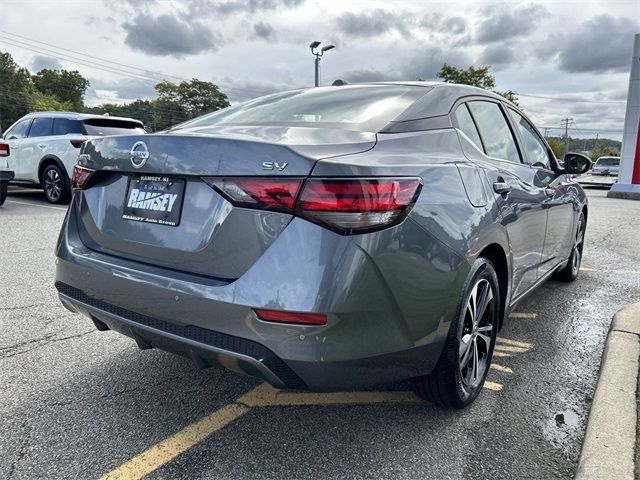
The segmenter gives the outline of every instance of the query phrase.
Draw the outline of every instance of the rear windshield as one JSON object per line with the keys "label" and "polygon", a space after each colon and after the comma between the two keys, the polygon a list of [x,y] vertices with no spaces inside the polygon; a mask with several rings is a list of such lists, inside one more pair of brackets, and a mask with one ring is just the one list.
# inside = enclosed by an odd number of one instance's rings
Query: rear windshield
{"label": "rear windshield", "polygon": [[611,157],[602,157],[597,160],[596,165],[599,166],[619,166],[620,160],[619,158]]}
{"label": "rear windshield", "polygon": [[279,93],[259,98],[212,113],[174,127],[175,129],[198,128],[219,125],[277,125],[324,126],[366,131],[378,131],[418,99],[430,90],[424,87],[416,87],[401,85],[360,85],[356,86],[323,87]]}
{"label": "rear windshield", "polygon": [[88,136],[105,136],[112,135],[135,134],[142,134],[146,133],[140,123],[123,120],[107,119],[97,118],[99,119],[88,119],[83,121]]}

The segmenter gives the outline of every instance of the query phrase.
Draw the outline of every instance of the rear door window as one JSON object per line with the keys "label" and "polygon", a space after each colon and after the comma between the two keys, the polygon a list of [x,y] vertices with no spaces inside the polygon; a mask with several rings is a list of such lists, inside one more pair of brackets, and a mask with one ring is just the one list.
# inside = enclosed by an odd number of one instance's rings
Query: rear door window
{"label": "rear door window", "polygon": [[487,155],[494,158],[520,163],[521,161],[514,137],[503,113],[498,104],[487,101],[472,101],[467,104],[475,121],[484,144],[485,150]]}
{"label": "rear door window", "polygon": [[36,137],[51,136],[53,129],[53,119],[46,117],[39,117],[34,119],[31,127],[28,134],[29,138]]}
{"label": "rear door window", "polygon": [[475,124],[467,108],[466,104],[461,104],[455,111],[453,115],[453,119],[456,127],[460,130],[476,145],[479,150],[484,151],[481,139]]}
{"label": "rear door window", "polygon": [[140,123],[123,120],[119,120],[106,118],[98,118],[94,119],[88,119],[83,121],[88,136],[127,135],[128,134],[145,134],[146,132]]}
{"label": "rear door window", "polygon": [[53,135],[81,134],[85,133],[84,132],[83,126],[81,121],[75,119],[61,118],[55,118],[53,121]]}

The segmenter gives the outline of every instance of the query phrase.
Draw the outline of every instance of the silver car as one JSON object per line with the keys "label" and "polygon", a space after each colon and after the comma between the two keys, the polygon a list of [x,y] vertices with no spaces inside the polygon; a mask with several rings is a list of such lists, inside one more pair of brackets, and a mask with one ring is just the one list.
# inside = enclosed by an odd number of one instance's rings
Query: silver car
{"label": "silver car", "polygon": [[551,276],[570,282],[578,275],[589,211],[583,190],[572,178],[590,167],[588,158],[570,153],[562,169],[536,128],[517,107],[498,95],[471,86],[413,82],[332,86],[279,93],[220,110],[158,134],[108,137],[86,141],[73,176],[74,195],[58,241],[56,285],[63,305],[90,318],[99,330],[111,329],[133,338],[141,349],[156,347],[189,357],[202,368],[218,364],[235,371],[259,377],[280,388],[323,390],[352,389],[411,377],[421,395],[446,407],[461,408],[471,403],[481,391],[493,353],[496,336],[511,307]]}
{"label": "silver car", "polygon": [[610,156],[603,156],[605,157],[600,157],[595,161],[591,171],[592,175],[607,176],[618,176],[619,172],[620,162],[620,157]]}

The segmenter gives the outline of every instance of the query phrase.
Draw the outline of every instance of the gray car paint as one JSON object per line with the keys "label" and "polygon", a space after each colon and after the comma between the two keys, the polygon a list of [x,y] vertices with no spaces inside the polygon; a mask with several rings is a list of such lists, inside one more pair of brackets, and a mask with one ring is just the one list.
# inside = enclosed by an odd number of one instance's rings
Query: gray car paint
{"label": "gray car paint", "polygon": [[[79,289],[93,299],[177,325],[191,325],[258,342],[279,356],[312,390],[353,388],[429,373],[437,362],[471,264],[487,247],[504,255],[503,317],[511,306],[567,261],[579,212],[587,207],[583,190],[560,170],[549,184],[541,184],[538,171],[526,165],[492,159],[482,153],[457,129],[415,120],[448,115],[460,99],[479,97],[507,104],[503,98],[472,87],[426,84],[425,95],[394,120],[407,126],[434,129],[396,133],[356,132],[281,126],[220,127],[139,137],[111,137],[89,142],[82,151],[81,165],[112,172],[90,188],[75,194],[55,250],[58,258],[56,281]],[[292,215],[233,207],[197,176],[282,175],[291,176],[332,177],[419,176],[424,186],[408,217],[399,225],[372,233],[344,236]],[[188,176],[182,225],[177,228],[128,222],[120,218],[119,209],[124,198],[125,176],[138,172]],[[121,318],[60,293],[64,304],[135,338],[168,338],[166,333],[135,328]],[[279,325],[258,320],[252,308],[325,313],[329,318],[326,326]],[[229,351],[216,360],[229,368],[263,377],[282,387],[258,362]],[[152,156],[141,170],[131,168],[128,151],[138,139],[146,142]],[[261,170],[262,161],[288,162],[286,172]],[[492,184],[501,178],[514,189],[507,196],[493,192]],[[197,349],[182,341],[180,353],[204,362]],[[158,340],[156,346],[173,350]]]}

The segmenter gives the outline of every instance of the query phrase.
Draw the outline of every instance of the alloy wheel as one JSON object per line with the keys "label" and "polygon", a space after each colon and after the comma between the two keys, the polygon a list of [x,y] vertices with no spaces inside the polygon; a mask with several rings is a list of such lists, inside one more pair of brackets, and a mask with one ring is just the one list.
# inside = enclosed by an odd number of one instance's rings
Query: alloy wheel
{"label": "alloy wheel", "polygon": [[487,279],[479,279],[474,286],[467,302],[459,348],[459,366],[463,385],[472,388],[478,387],[483,380],[489,365],[489,359],[493,337],[493,323],[495,304],[495,298],[492,286]]}
{"label": "alloy wheel", "polygon": [[52,168],[45,173],[44,181],[46,193],[49,199],[55,202],[59,199],[62,193],[62,179],[60,175],[56,169]]}
{"label": "alloy wheel", "polygon": [[573,248],[572,257],[572,272],[574,276],[577,275],[580,267],[581,261],[582,248],[584,240],[584,224],[583,219],[584,218],[580,217]]}

